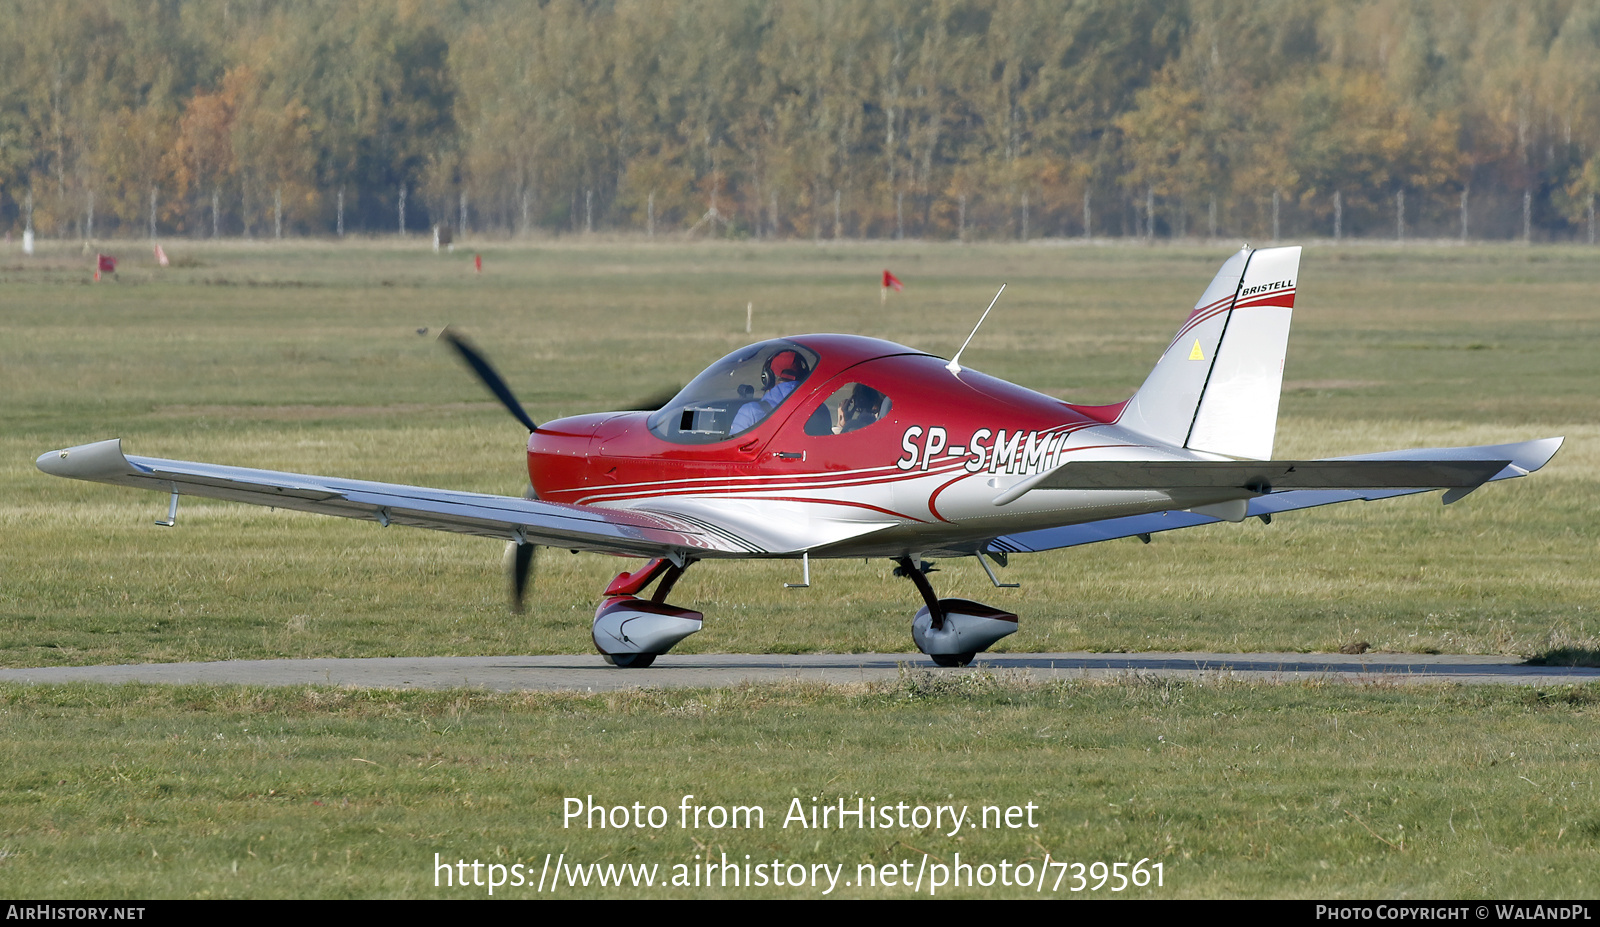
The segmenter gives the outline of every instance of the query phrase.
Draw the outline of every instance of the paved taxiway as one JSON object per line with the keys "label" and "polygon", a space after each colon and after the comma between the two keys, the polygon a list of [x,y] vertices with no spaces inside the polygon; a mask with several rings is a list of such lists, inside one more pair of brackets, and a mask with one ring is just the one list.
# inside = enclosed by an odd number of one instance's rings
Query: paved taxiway
{"label": "paved taxiway", "polygon": [[[268,660],[19,669],[0,670],[0,681],[201,684],[244,684],[261,686],[326,685],[372,688],[430,688],[472,687],[492,690],[597,691],[647,687],[703,687],[782,682],[864,683],[895,680],[904,670],[963,671],[938,669],[926,658],[915,654],[667,655],[645,670],[621,670],[605,665],[596,654],[542,656]],[[1194,680],[1228,678],[1254,682],[1326,681],[1359,684],[1496,684],[1548,686],[1600,681],[1600,668],[1528,666],[1505,656],[1477,655],[1238,653],[1084,653],[984,654],[968,669],[1036,679],[1102,679],[1135,676]]]}

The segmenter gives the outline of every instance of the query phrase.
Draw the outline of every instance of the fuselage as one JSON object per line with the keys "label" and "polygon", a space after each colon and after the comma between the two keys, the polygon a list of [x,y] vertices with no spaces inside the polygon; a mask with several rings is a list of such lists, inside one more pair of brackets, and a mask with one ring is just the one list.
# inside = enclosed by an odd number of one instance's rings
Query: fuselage
{"label": "fuselage", "polygon": [[[828,333],[802,336],[745,348],[711,368],[661,411],[580,415],[543,424],[528,437],[528,466],[533,488],[544,501],[716,517],[718,523],[745,524],[763,551],[779,556],[807,547],[813,556],[875,556],[971,552],[991,538],[1017,531],[1216,502],[1233,495],[1176,499],[1162,492],[1039,492],[998,507],[992,500],[1016,482],[1074,459],[1196,459],[1194,452],[1163,446],[1114,424],[1122,406],[1080,407],[975,371],[951,372],[942,359],[888,341]],[[763,352],[786,359],[785,349],[803,353],[810,363],[800,382],[755,425],[725,436],[719,431],[760,398],[762,384],[734,382],[758,368]]]}

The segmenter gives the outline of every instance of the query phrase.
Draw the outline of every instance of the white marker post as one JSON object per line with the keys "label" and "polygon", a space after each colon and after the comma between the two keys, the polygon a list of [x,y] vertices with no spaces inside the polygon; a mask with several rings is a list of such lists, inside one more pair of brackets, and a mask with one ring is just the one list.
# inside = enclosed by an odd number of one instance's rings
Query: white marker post
{"label": "white marker post", "polygon": [[749,334],[752,332],[753,316],[753,302],[747,302],[747,310],[746,333]]}

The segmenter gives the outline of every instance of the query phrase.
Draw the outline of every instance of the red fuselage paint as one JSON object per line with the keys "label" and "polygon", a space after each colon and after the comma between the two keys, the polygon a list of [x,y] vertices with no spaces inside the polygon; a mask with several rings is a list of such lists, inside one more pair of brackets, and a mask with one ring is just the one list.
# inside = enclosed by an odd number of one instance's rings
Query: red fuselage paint
{"label": "red fuselage paint", "polygon": [[[1114,419],[1117,407],[1076,407],[1054,398],[966,368],[954,375],[939,358],[890,342],[857,336],[824,334],[789,338],[818,353],[818,365],[782,407],[752,429],[719,443],[691,445],[665,441],[647,428],[648,411],[579,415],[542,424],[527,440],[529,477],[541,500],[585,504],[624,503],[629,499],[683,492],[704,493],[758,487],[764,477],[788,478],[807,474],[822,483],[882,482],[948,471],[951,477],[997,470],[997,455],[1006,454],[999,472],[1016,472],[1029,444],[1033,445],[1035,469],[1064,434]],[[803,425],[829,396],[848,383],[861,383],[891,397],[890,413],[870,426],[844,434],[807,435]]]}

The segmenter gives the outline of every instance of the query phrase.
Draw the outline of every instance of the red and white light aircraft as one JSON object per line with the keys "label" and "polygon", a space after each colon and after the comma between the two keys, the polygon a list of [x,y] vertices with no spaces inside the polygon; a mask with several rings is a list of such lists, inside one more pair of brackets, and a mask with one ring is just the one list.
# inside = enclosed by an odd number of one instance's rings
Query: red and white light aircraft
{"label": "red and white light aircraft", "polygon": [[1337,502],[1443,489],[1447,505],[1489,481],[1524,476],[1545,464],[1561,446],[1560,437],[1494,446],[1419,449],[1322,460],[1271,460],[1300,248],[1240,251],[1227,259],[1140,389],[1128,401],[1112,406],[1074,405],[960,366],[888,341],[834,334],[798,336],[750,345],[713,364],[659,410],[585,415],[535,425],[484,357],[457,335],[444,336],[528,430],[526,499],[123,455],[118,439],[45,453],[36,464],[49,474],[170,492],[169,526],[181,495],[195,495],[503,539],[517,606],[536,545],[648,558],[645,567],[620,574],[606,590],[592,627],[595,646],[614,665],[643,667],[702,626],[702,615],[664,601],[683,572],[699,559],[801,559],[808,581],[810,558],[889,557],[925,600],[911,625],[915,645],[941,665],[962,665],[1017,628],[1017,616],[976,602],[937,597],[926,575],[938,558],[975,557],[998,586],[986,558],[1004,566],[1011,555],[1254,517]]}

